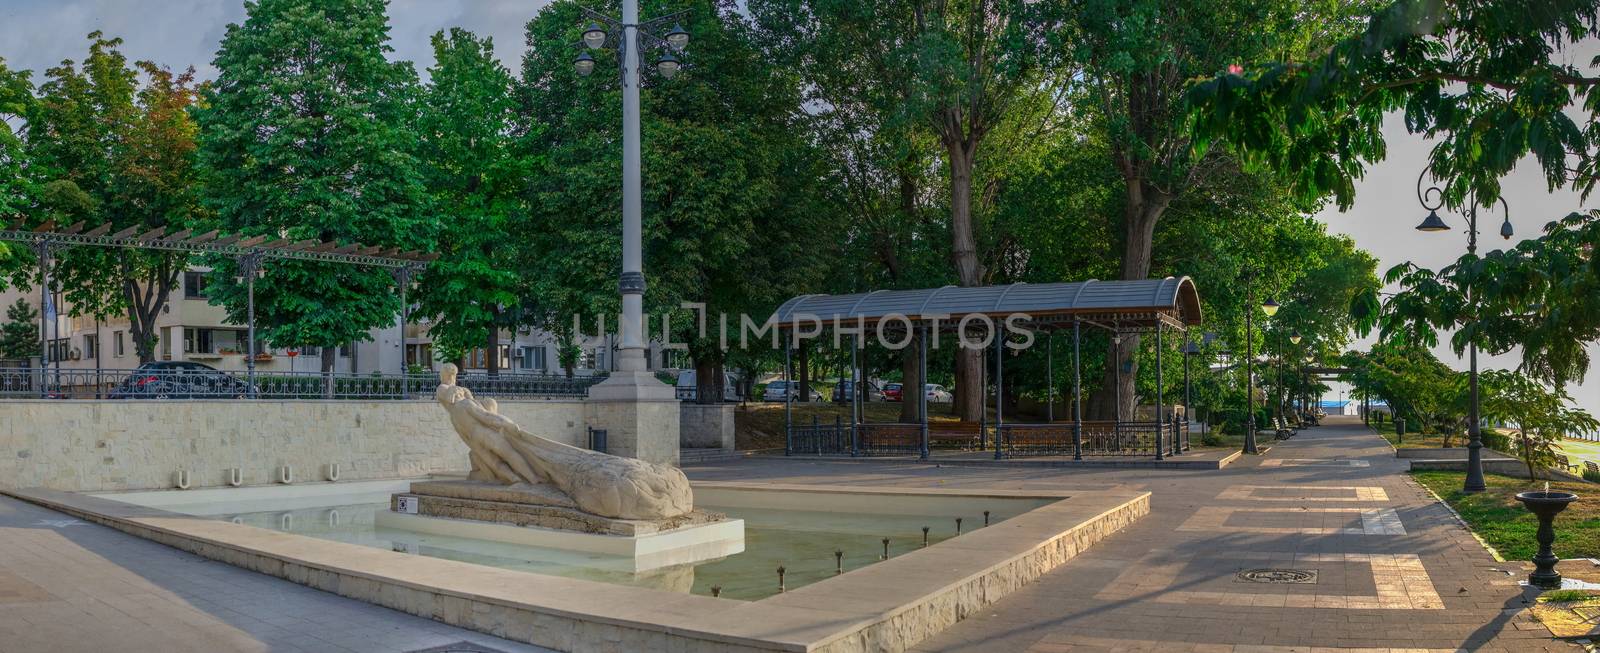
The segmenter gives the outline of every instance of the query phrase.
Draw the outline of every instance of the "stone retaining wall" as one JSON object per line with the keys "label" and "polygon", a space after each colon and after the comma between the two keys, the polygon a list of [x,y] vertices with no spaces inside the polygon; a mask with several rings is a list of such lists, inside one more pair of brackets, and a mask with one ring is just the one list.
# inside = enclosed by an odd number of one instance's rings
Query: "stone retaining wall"
{"label": "stone retaining wall", "polygon": [[[71,492],[171,488],[178,469],[188,470],[193,487],[225,486],[229,468],[240,468],[245,485],[274,483],[279,465],[291,465],[296,482],[324,480],[328,463],[339,463],[341,480],[404,478],[439,472],[466,471],[467,451],[450,426],[447,413],[431,401],[171,401],[20,400],[0,402],[0,487],[43,487]],[[500,412],[530,432],[577,447],[586,445],[584,403],[580,400],[500,401]]]}

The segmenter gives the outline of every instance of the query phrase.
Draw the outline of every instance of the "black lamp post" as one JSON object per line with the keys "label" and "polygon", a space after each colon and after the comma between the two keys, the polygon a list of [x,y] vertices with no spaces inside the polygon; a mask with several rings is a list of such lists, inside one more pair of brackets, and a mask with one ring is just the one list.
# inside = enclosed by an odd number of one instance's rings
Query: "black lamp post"
{"label": "black lamp post", "polygon": [[[1248,454],[1259,454],[1256,438],[1256,429],[1253,396],[1254,385],[1253,372],[1254,363],[1253,340],[1253,315],[1256,310],[1254,288],[1255,275],[1253,271],[1246,274],[1247,292],[1246,333],[1246,400],[1247,426],[1242,452]],[[1278,303],[1269,298],[1259,306],[1268,317],[1274,316],[1280,307]]]}
{"label": "black lamp post", "polygon": [[[1468,431],[1469,435],[1467,472],[1463,488],[1463,492],[1474,493],[1486,490],[1481,450],[1483,446],[1480,428],[1480,400],[1476,341],[1469,341],[1469,392]],[[1415,228],[1420,231],[1429,232],[1447,231],[1451,228],[1436,212],[1444,205],[1443,191],[1437,185],[1422,189],[1422,181],[1430,169],[1425,168],[1417,179],[1417,193],[1420,204],[1429,211],[1423,222]],[[1472,191],[1470,206],[1466,212],[1468,223],[1468,253],[1476,255],[1478,230],[1477,219],[1479,203],[1477,193]],[[1504,199],[1500,198],[1504,219],[1499,235],[1508,240],[1514,234],[1509,219],[1509,208]],[[1478,320],[1476,303],[1469,287],[1466,291],[1471,320]]]}

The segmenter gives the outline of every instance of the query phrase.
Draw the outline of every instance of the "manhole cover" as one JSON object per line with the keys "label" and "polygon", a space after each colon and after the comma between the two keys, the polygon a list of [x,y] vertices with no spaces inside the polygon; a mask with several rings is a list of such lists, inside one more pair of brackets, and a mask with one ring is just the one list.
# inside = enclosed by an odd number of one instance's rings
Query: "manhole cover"
{"label": "manhole cover", "polygon": [[1239,581],[1258,583],[1289,584],[1312,584],[1317,582],[1317,570],[1279,569],[1253,569],[1240,572],[1236,575]]}
{"label": "manhole cover", "polygon": [[452,644],[409,652],[411,653],[502,653],[504,651],[465,641]]}

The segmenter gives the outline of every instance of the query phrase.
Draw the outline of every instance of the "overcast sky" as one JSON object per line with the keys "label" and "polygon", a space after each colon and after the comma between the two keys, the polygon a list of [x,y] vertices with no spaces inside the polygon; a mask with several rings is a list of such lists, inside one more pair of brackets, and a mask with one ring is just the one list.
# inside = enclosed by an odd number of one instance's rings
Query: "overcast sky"
{"label": "overcast sky", "polygon": [[[0,54],[12,68],[33,69],[36,83],[45,69],[67,58],[80,59],[86,50],[84,36],[95,29],[125,39],[124,53],[132,60],[146,59],[178,69],[193,65],[205,79],[215,76],[210,62],[228,23],[244,19],[243,3],[232,0],[0,0]],[[1409,259],[1432,269],[1447,264],[1465,252],[1464,225],[1459,215],[1446,216],[1458,230],[1445,233],[1422,233],[1413,229],[1425,213],[1415,199],[1415,179],[1425,163],[1430,143],[1406,133],[1397,118],[1388,124],[1389,159],[1373,166],[1358,184],[1356,204],[1350,212],[1325,211],[1318,216],[1335,233],[1348,234],[1380,260],[1380,272]],[[392,0],[390,10],[393,57],[414,62],[420,74],[432,63],[429,36],[439,30],[457,26],[494,38],[497,55],[514,72],[520,67],[524,25],[548,0]],[[1504,183],[1517,236],[1513,241],[1537,235],[1543,224],[1585,206],[1573,192],[1548,192],[1537,167],[1530,163],[1515,171]],[[1581,405],[1600,416],[1600,378],[1594,378],[1572,390]],[[1480,217],[1483,250],[1508,245],[1498,237],[1499,216]],[[1598,48],[1586,47],[1561,54],[1562,60],[1586,65]],[[1483,359],[1485,368],[1515,367],[1516,356]],[[1465,370],[1465,363],[1441,346],[1439,356]],[[1593,358],[1600,361],[1600,347],[1590,347]]]}

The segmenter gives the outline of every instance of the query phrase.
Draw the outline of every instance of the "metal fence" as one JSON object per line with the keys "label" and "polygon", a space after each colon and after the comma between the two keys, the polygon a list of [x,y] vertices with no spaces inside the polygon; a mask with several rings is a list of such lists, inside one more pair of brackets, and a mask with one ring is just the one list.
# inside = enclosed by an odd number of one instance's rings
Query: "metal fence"
{"label": "metal fence", "polygon": [[[1155,456],[1158,432],[1164,453],[1173,451],[1175,441],[1179,450],[1189,450],[1189,432],[1186,424],[1180,423],[1088,421],[1082,423],[1081,440],[1081,453],[1085,456]],[[1075,451],[1074,423],[1016,424],[1000,425],[998,439],[1006,456],[1073,455]]]}
{"label": "metal fence", "polygon": [[852,451],[852,435],[850,425],[837,418],[832,423],[821,423],[814,415],[812,423],[793,426],[790,431],[789,453],[801,455],[850,455]]}
{"label": "metal fence", "polygon": [[[117,399],[140,400],[246,399],[287,400],[406,400],[431,399],[440,381],[436,373],[408,374],[363,374],[304,372],[255,373],[253,379],[245,373],[210,370],[173,369],[97,370],[88,369],[0,368],[0,399]],[[589,387],[605,377],[597,376],[568,378],[562,375],[526,374],[461,374],[456,383],[481,397],[514,398],[569,397],[585,396]]]}

